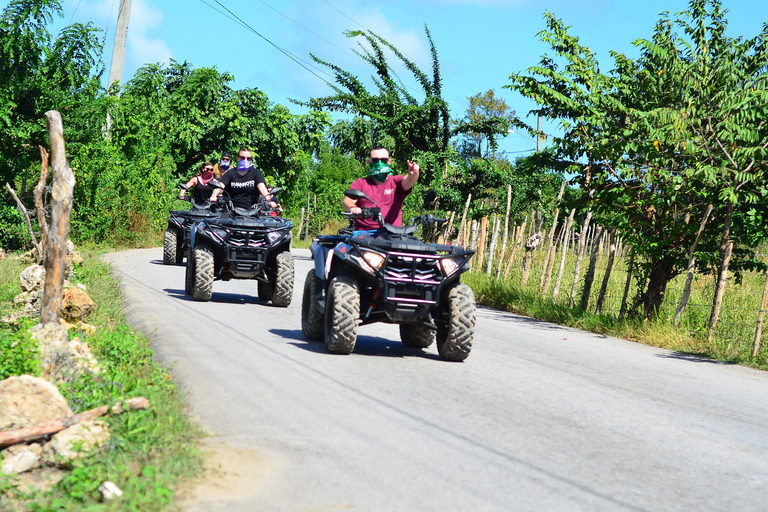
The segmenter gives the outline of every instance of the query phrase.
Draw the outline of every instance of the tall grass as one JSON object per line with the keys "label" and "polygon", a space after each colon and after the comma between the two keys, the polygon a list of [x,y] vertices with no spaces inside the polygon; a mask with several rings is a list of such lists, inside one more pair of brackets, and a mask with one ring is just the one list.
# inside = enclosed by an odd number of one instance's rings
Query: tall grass
{"label": "tall grass", "polygon": [[[673,326],[675,311],[682,297],[686,275],[677,276],[668,285],[663,305],[656,320],[648,321],[629,316],[619,319],[627,276],[628,248],[616,257],[600,315],[594,313],[608,259],[607,242],[597,262],[595,277],[589,298],[589,307],[583,312],[580,307],[584,279],[589,265],[589,253],[585,250],[572,307],[571,296],[576,258],[575,247],[569,247],[558,297],[553,301],[553,289],[560,263],[561,251],[557,251],[551,279],[552,283],[546,291],[539,287],[546,249],[545,244],[533,252],[530,274],[527,284],[522,286],[522,257],[524,249],[520,247],[507,279],[496,280],[497,265],[502,264],[506,268],[512,249],[509,245],[503,259],[495,255],[491,277],[487,276],[487,253],[482,270],[475,267],[462,279],[472,287],[480,304],[586,330],[624,338],[659,347],[764,369],[768,369],[768,340],[764,340],[756,357],[752,357],[752,346],[755,335],[765,277],[762,273],[746,272],[741,283],[737,285],[733,276],[729,276],[719,320],[713,342],[707,342],[707,331],[716,283],[714,275],[695,275],[692,285],[691,294],[679,326]],[[628,297],[629,307],[637,293],[637,284],[633,277]]]}

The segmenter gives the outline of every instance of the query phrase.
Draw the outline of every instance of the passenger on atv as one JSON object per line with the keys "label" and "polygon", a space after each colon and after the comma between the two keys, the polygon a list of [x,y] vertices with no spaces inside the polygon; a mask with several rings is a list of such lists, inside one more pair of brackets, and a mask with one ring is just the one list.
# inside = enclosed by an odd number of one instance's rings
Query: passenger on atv
{"label": "passenger on atv", "polygon": [[216,188],[211,184],[216,182],[213,171],[214,169],[213,165],[210,161],[206,161],[201,167],[200,174],[190,179],[185,185],[185,187],[181,187],[179,195],[179,200],[185,200],[185,194],[187,190],[194,187],[193,192],[193,205],[203,205],[208,204],[213,193]]}

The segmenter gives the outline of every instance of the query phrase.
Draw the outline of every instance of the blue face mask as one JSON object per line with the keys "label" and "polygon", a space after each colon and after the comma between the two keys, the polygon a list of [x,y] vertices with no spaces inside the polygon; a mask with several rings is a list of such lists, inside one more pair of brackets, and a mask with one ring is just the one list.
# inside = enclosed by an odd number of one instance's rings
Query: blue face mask
{"label": "blue face mask", "polygon": [[238,161],[237,170],[240,171],[246,171],[250,169],[253,165],[254,164],[250,161],[243,159]]}
{"label": "blue face mask", "polygon": [[226,171],[227,170],[230,168],[231,162],[228,162],[220,161],[219,166],[219,168]]}

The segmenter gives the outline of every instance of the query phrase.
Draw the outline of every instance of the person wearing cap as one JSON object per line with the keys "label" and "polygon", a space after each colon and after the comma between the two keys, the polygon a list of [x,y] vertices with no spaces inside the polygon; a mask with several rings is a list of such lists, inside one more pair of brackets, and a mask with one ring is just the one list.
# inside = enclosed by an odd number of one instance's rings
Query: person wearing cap
{"label": "person wearing cap", "polygon": [[215,165],[213,171],[213,175],[217,180],[221,178],[231,167],[232,157],[231,153],[227,151],[223,151],[220,160],[220,162]]}
{"label": "person wearing cap", "polygon": [[[354,199],[345,196],[343,200],[344,209],[349,213],[358,214],[362,212],[361,208],[379,206],[384,222],[396,226],[402,226],[402,208],[404,200],[411,192],[419,177],[420,167],[418,163],[407,161],[408,175],[392,175],[391,162],[389,150],[382,146],[376,146],[370,150],[368,161],[369,171],[368,177],[356,179],[349,188],[362,190],[376,205],[364,199]],[[355,223],[355,230],[373,230],[381,228],[375,219],[356,218]]]}

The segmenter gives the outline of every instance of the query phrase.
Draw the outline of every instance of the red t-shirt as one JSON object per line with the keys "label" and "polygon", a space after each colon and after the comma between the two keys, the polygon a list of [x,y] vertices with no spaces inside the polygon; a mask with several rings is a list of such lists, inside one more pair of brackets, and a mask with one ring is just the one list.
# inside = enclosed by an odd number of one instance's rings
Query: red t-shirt
{"label": "red t-shirt", "polygon": [[[405,198],[411,193],[411,189],[407,190],[403,188],[402,182],[405,175],[389,176],[385,183],[378,183],[372,178],[359,178],[353,182],[350,188],[360,190],[377,203],[380,208],[385,222],[397,226],[402,226],[402,206]],[[374,219],[355,219],[355,228],[360,230],[379,229],[379,223]],[[357,200],[357,206],[363,208],[377,206],[364,199]]]}

